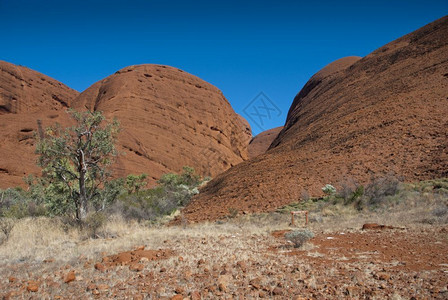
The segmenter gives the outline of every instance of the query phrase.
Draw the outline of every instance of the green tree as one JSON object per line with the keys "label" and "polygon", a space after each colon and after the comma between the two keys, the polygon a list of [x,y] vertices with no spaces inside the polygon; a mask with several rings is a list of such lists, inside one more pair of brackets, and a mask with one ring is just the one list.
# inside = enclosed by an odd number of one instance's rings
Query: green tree
{"label": "green tree", "polygon": [[119,127],[117,120],[110,122],[105,122],[105,118],[101,112],[77,112],[70,109],[69,113],[75,122],[74,126],[64,129],[59,125],[47,128],[45,134],[38,140],[36,152],[39,156],[38,164],[43,168],[42,175],[42,182],[47,192],[54,196],[56,206],[60,205],[70,211],[74,211],[77,221],[84,221],[88,214],[89,205],[104,203],[107,199],[103,199],[107,194],[103,189],[109,185],[110,172],[107,170],[117,153],[114,146]]}

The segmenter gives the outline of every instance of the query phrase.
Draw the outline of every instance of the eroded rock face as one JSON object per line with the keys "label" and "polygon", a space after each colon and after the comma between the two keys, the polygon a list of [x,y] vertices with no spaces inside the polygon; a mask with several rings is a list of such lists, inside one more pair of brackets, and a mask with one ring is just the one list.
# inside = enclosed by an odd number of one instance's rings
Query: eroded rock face
{"label": "eroded rock face", "polygon": [[269,151],[228,170],[209,183],[184,211],[185,217],[192,221],[218,218],[229,214],[229,209],[252,212],[267,211],[299,199],[304,190],[317,197],[321,192],[321,187],[328,183],[335,185],[349,178],[365,183],[373,177],[393,173],[402,176],[408,181],[421,180],[448,176],[448,38],[448,17],[444,17],[418,30],[380,48],[362,59],[351,57],[336,61],[314,75],[294,99],[284,128],[273,142]]}
{"label": "eroded rock face", "polygon": [[251,130],[246,120],[234,112],[229,103],[216,87],[192,75],[172,67],[151,65],[132,66],[123,69],[93,85],[81,94],[46,76],[26,68],[0,61],[0,91],[1,137],[0,188],[23,185],[23,177],[29,174],[39,175],[40,171],[36,164],[34,133],[39,131],[38,119],[41,128],[45,128],[57,122],[66,127],[70,121],[65,108],[101,110],[108,119],[117,118],[122,126],[117,146],[121,154],[113,168],[116,176],[145,173],[149,175],[150,183],[154,183],[164,173],[181,171],[183,166],[190,166],[195,168],[200,175],[214,176],[248,158],[247,147],[251,137]]}
{"label": "eroded rock face", "polygon": [[40,120],[42,129],[58,122],[65,125],[68,119],[65,111],[72,101],[80,93],[51,78],[33,70],[2,61],[0,61],[0,128],[1,132],[0,139],[0,188],[23,185],[23,177],[31,173],[39,174],[39,170],[36,164],[34,133],[38,130],[38,120]]}
{"label": "eroded rock face", "polygon": [[192,75],[172,67],[156,65],[139,65],[125,68],[94,84],[75,99],[73,105],[74,109],[90,109],[102,111],[108,119],[116,117],[119,121],[122,129],[118,142],[118,150],[127,154],[119,157],[115,170],[116,176],[124,176],[130,173],[147,173],[153,182],[166,172],[181,172],[183,166],[192,166],[199,174],[214,176],[248,158],[247,146],[251,137],[251,131],[244,119],[235,113],[221,91],[212,85]]}
{"label": "eroded rock face", "polygon": [[248,150],[249,156],[249,158],[252,158],[264,153],[267,151],[271,144],[283,128],[283,126],[267,130],[260,133],[257,136],[253,137],[249,144]]}
{"label": "eroded rock face", "polygon": [[0,114],[12,113],[16,114],[23,113],[31,113],[43,110],[48,111],[59,111],[63,108],[69,108],[71,101],[80,93],[45,75],[25,67],[15,65],[4,61],[0,61]]}

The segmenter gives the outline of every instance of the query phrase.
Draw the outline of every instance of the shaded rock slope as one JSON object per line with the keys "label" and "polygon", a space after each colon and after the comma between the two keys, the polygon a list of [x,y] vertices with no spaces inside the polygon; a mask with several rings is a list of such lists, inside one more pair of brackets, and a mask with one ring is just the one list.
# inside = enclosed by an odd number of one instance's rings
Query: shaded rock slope
{"label": "shaded rock slope", "polygon": [[253,137],[249,144],[248,148],[248,152],[249,158],[252,158],[264,153],[267,151],[271,144],[283,128],[284,127],[275,127],[277,128],[270,129],[262,132],[257,135],[258,136]]}
{"label": "shaded rock slope", "polygon": [[64,124],[67,120],[65,110],[79,93],[54,79],[25,67],[15,65],[4,61],[0,61],[0,176],[0,188],[23,185],[23,177],[31,173],[39,174],[39,170],[36,164],[34,133],[38,129],[37,119],[45,127],[57,122]]}
{"label": "shaded rock slope", "polygon": [[147,173],[153,182],[166,172],[181,172],[183,166],[192,166],[201,175],[215,176],[248,158],[247,147],[251,137],[250,127],[244,119],[233,111],[232,107],[219,89],[197,77],[176,68],[158,65],[139,65],[127,67],[96,83],[79,95],[73,102],[73,107],[79,110],[86,109],[103,111],[108,120],[115,117],[119,120],[122,129],[118,142],[118,150],[125,154],[120,156],[114,168],[118,177],[131,173]]}
{"label": "shaded rock slope", "polygon": [[222,174],[209,183],[184,211],[185,218],[191,221],[212,220],[228,215],[230,210],[256,212],[272,210],[279,206],[299,200],[304,190],[315,196],[322,194],[321,187],[328,183],[338,186],[343,181],[353,179],[363,184],[374,177],[392,173],[402,176],[408,181],[421,180],[448,176],[448,17],[444,17],[386,45],[361,59],[354,57],[344,58],[329,65],[312,77],[295,98],[289,112],[285,126],[266,153],[244,162]]}

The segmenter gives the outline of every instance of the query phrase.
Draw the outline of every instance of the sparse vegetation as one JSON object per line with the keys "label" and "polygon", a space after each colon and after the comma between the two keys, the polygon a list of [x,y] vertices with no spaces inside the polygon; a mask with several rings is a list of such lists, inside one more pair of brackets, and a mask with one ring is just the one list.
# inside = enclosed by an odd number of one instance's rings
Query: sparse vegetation
{"label": "sparse vegetation", "polygon": [[285,239],[286,239],[292,242],[295,248],[299,248],[303,246],[307,241],[314,237],[314,235],[310,230],[306,229],[302,230],[296,230],[288,232],[285,235]]}
{"label": "sparse vegetation", "polygon": [[199,193],[198,187],[202,182],[199,176],[195,172],[193,168],[185,166],[181,174],[175,174],[171,173],[163,175],[158,182],[158,186],[150,189],[137,190],[131,193],[123,193],[119,196],[117,201],[105,211],[109,214],[120,214],[126,219],[146,220],[153,222],[164,216],[172,214],[179,208],[188,204],[192,197]]}
{"label": "sparse vegetation", "polygon": [[448,216],[446,212],[448,209],[448,179],[431,180],[414,183],[402,183],[399,178],[391,176],[375,179],[365,186],[356,184],[352,180],[350,185],[344,186],[340,189],[336,193],[322,197],[310,197],[277,209],[281,213],[288,213],[295,210],[306,210],[310,212],[310,222],[321,222],[322,217],[334,218],[341,215],[350,216],[372,212],[384,213],[385,212],[399,212],[402,210],[419,209],[425,207],[425,213],[417,217],[425,223],[433,224],[437,223],[442,224],[448,224]]}
{"label": "sparse vegetation", "polygon": [[322,189],[323,192],[327,195],[332,195],[336,193],[336,188],[330,184],[326,184]]}

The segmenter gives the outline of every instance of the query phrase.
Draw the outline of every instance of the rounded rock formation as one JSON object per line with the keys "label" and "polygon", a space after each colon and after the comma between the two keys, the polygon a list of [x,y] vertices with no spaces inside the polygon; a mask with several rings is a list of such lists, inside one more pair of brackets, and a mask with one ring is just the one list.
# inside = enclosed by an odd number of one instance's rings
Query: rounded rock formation
{"label": "rounded rock formation", "polygon": [[147,173],[152,183],[165,173],[181,171],[183,166],[193,167],[201,176],[215,176],[231,167],[236,165],[248,158],[247,149],[251,134],[248,124],[233,109],[220,90],[197,77],[176,68],[159,65],[138,65],[127,67],[96,83],[78,96],[73,102],[73,108],[80,110],[85,109],[102,111],[108,119],[117,118],[120,123],[121,130],[118,142],[118,150],[127,154],[120,156],[114,168],[117,176],[124,176],[131,173],[136,174]]}
{"label": "rounded rock formation", "polygon": [[28,68],[0,61],[0,128],[1,132],[0,139],[1,146],[0,151],[0,188],[23,185],[23,177],[29,174],[39,174],[39,169],[36,165],[35,144],[34,136],[39,127],[43,128],[58,122],[66,125],[67,117],[65,110],[79,93],[78,92],[51,78]]}
{"label": "rounded rock formation", "polygon": [[304,192],[317,196],[322,194],[321,188],[326,184],[337,185],[351,178],[365,184],[373,178],[394,174],[401,176],[407,181],[412,181],[448,177],[448,44],[448,17],[444,17],[380,48],[362,59],[347,58],[331,64],[312,77],[295,98],[284,127],[267,152],[230,169],[207,184],[184,211],[184,217],[190,221],[211,220],[224,217],[229,214],[229,209],[247,212],[269,211],[286,204],[299,201]]}

